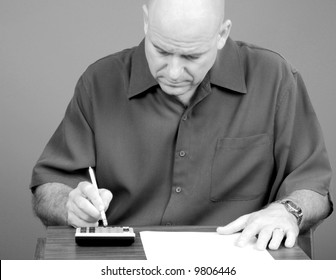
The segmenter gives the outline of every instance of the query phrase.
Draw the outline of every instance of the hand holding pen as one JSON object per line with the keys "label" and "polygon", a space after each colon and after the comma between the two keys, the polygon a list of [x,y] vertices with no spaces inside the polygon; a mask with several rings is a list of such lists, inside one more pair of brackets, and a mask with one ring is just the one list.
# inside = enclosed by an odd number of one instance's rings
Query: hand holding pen
{"label": "hand holding pen", "polygon": [[92,183],[88,182],[80,182],[77,187],[70,192],[68,200],[67,205],[68,224],[77,227],[94,227],[98,226],[98,221],[102,218],[104,226],[107,226],[107,222],[105,212],[109,205],[112,199],[112,194],[108,189],[98,188],[97,184],[92,168],[89,168],[89,171]]}

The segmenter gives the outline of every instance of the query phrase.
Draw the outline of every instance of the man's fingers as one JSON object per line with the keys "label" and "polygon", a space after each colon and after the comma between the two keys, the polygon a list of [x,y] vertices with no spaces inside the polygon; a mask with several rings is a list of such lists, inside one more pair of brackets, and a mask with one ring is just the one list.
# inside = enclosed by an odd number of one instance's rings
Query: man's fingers
{"label": "man's fingers", "polygon": [[296,239],[298,235],[299,234],[294,231],[290,230],[286,233],[286,236],[285,247],[290,248],[291,248],[295,245]]}
{"label": "man's fingers", "polygon": [[67,203],[68,215],[68,222],[70,225],[83,226],[93,226],[98,225],[98,221],[101,217],[101,211],[105,211],[107,209],[112,198],[112,193],[109,191],[104,189],[98,190],[95,186],[88,182],[81,182],[74,190],[69,193],[69,198]]}
{"label": "man's fingers", "polygon": [[79,210],[85,213],[90,216],[96,218],[98,221],[100,214],[98,213],[100,213],[96,208],[86,197],[86,196],[83,191],[83,188],[87,186],[81,184],[81,187],[70,192],[69,195],[69,200],[67,204],[68,208],[68,210],[72,211],[78,215],[81,213],[76,213],[76,210]]}
{"label": "man's fingers", "polygon": [[[88,201],[84,198],[82,198],[80,199],[84,201],[83,202],[79,204],[83,204],[79,207],[76,203],[72,203],[70,207],[69,205],[68,211],[74,213],[80,219],[89,223],[93,223],[97,221],[99,219],[100,215],[97,209]],[[88,207],[83,207],[84,204],[89,204]],[[92,211],[88,211],[88,209],[90,210]]]}
{"label": "man's fingers", "polygon": [[273,231],[272,238],[269,244],[269,249],[273,250],[277,250],[282,242],[283,238],[284,238],[285,234],[284,230],[280,228],[275,228]]}
{"label": "man's fingers", "polygon": [[104,210],[105,212],[108,208],[111,201],[113,197],[113,196],[112,192],[106,189],[99,189],[99,193],[101,197],[104,204]]}
{"label": "man's fingers", "polygon": [[239,218],[223,227],[218,227],[217,229],[217,233],[222,234],[232,234],[241,231],[245,226],[250,214],[246,215],[244,215],[240,217]]}
{"label": "man's fingers", "polygon": [[76,228],[79,227],[96,227],[98,226],[98,222],[94,222],[90,223],[81,219],[76,215],[71,212],[68,215],[68,225],[70,225]]}
{"label": "man's fingers", "polygon": [[256,249],[261,250],[265,250],[269,242],[272,237],[273,232],[271,228],[268,228],[261,230],[258,236],[257,242],[256,245]]}
{"label": "man's fingers", "polygon": [[82,182],[80,183],[79,183],[78,187],[85,197],[96,207],[99,212],[104,211],[104,204],[102,199],[99,193],[99,190],[92,184],[88,182]]}
{"label": "man's fingers", "polygon": [[247,225],[243,231],[242,232],[236,243],[236,245],[240,247],[244,247],[253,237],[254,239],[256,235],[259,234],[260,229],[259,225],[255,223],[250,223],[252,224]]}

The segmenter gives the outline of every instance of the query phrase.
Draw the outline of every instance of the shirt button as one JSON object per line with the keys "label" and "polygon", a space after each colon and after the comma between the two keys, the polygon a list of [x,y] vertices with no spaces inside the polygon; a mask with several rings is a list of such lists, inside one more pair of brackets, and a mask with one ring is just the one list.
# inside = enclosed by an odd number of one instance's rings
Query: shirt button
{"label": "shirt button", "polygon": [[185,115],[183,117],[182,115],[182,120],[185,121],[189,118],[187,117],[189,116]]}
{"label": "shirt button", "polygon": [[180,157],[184,157],[186,154],[186,152],[184,151],[180,151],[179,154]]}
{"label": "shirt button", "polygon": [[180,193],[182,190],[182,188],[180,187],[176,187],[176,190],[175,188],[176,193]]}

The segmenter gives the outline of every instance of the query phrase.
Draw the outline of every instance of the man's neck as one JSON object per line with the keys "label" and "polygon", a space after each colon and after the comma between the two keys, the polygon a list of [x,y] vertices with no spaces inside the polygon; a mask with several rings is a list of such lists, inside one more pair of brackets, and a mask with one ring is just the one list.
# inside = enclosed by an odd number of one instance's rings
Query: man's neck
{"label": "man's neck", "polygon": [[192,98],[194,95],[196,91],[196,87],[195,89],[193,89],[182,95],[178,96],[175,97],[185,106],[188,107],[190,105]]}

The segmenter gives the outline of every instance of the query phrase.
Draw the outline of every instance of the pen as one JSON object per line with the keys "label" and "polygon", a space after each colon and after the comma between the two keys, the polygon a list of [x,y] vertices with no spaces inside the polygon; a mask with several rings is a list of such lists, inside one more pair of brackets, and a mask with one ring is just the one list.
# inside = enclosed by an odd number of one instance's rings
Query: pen
{"label": "pen", "polygon": [[[98,187],[94,172],[91,166],[90,165],[89,170],[90,178],[93,185],[98,189]],[[104,211],[101,211],[101,216],[103,223],[104,227],[107,227],[108,223],[107,222],[106,216]]]}

